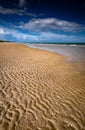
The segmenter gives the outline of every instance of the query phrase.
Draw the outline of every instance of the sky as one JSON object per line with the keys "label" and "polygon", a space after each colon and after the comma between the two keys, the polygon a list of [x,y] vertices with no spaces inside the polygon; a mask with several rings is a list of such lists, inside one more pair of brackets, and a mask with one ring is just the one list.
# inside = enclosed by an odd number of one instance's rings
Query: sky
{"label": "sky", "polygon": [[19,42],[42,42],[61,43],[80,43],[85,42],[85,0],[0,0],[0,40],[14,41]]}

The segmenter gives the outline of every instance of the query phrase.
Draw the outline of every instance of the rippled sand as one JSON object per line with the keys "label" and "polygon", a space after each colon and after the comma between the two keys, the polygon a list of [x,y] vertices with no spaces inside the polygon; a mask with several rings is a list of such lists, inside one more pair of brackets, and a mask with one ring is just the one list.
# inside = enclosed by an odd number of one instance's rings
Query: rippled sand
{"label": "rippled sand", "polygon": [[85,64],[83,63],[71,63],[67,62],[66,58],[60,55],[46,51],[30,48],[24,45],[16,44],[7,44],[3,43],[5,44],[0,44],[0,130],[85,130],[85,70],[84,68]]}

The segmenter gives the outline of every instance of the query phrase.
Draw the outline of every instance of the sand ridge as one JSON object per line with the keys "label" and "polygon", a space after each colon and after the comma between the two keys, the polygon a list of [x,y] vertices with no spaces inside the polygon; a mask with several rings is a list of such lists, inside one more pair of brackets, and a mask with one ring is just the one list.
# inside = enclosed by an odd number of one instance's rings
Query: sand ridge
{"label": "sand ridge", "polygon": [[1,44],[0,47],[0,130],[85,130],[85,73],[84,64],[73,64],[66,62],[64,57],[60,55],[46,51],[41,50],[28,47],[22,44]]}

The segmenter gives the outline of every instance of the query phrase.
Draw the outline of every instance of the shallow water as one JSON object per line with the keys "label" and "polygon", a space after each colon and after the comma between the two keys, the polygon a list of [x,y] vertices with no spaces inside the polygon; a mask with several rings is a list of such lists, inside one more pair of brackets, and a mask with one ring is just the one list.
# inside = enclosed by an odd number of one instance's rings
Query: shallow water
{"label": "shallow water", "polygon": [[82,46],[78,45],[79,46],[75,45],[77,46],[63,45],[49,44],[29,44],[30,47],[38,48],[51,51],[54,52],[56,52],[63,55],[67,56],[69,61],[74,62],[85,62],[85,46],[83,45],[84,46],[80,45]]}

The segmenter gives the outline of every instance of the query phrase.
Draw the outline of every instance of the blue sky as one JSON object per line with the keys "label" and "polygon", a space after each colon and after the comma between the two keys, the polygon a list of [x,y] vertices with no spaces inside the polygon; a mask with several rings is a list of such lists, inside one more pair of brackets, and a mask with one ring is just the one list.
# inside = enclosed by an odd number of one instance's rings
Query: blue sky
{"label": "blue sky", "polygon": [[58,43],[65,42],[85,42],[85,16],[84,18],[85,10],[85,4],[84,0],[78,0],[80,1],[74,0],[69,0],[69,2],[66,0],[59,0],[42,0],[28,0],[30,1],[24,0],[7,0],[9,1],[0,0],[0,40],[4,40],[22,42],[54,42]]}

